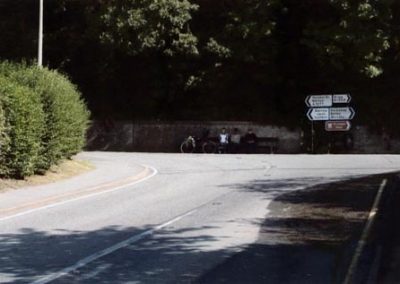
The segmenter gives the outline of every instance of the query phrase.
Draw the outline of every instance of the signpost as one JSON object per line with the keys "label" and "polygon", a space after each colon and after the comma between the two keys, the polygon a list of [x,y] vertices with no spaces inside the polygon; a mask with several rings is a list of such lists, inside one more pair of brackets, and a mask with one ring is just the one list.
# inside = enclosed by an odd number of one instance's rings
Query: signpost
{"label": "signpost", "polygon": [[[343,93],[345,94],[332,94],[312,95],[306,96],[305,103],[309,108],[306,114],[311,123],[311,152],[314,153],[314,121],[325,121],[325,130],[329,132],[342,131],[349,131],[351,128],[350,120],[354,119],[355,113],[353,108],[347,105],[352,99],[350,94]],[[328,147],[330,150],[331,141]]]}
{"label": "signpost", "polygon": [[310,121],[317,121],[338,120],[350,120],[354,118],[355,112],[353,108],[351,107],[333,107],[331,108],[310,108],[307,112],[307,117],[308,117]]}
{"label": "signpost", "polygon": [[353,108],[351,107],[332,107],[334,108],[330,108],[330,111],[329,120],[350,120],[354,118],[355,112]]}
{"label": "signpost", "polygon": [[305,101],[305,102],[308,107],[328,107],[332,106],[332,95],[310,95],[309,97],[308,95]]}
{"label": "signpost", "polygon": [[328,131],[348,131],[351,129],[351,125],[350,121],[326,121],[325,124],[325,130]]}
{"label": "signpost", "polygon": [[332,100],[334,104],[337,103],[346,104],[350,103],[351,99],[351,98],[350,94],[334,94]]}
{"label": "signpost", "polygon": [[307,117],[312,121],[322,121],[329,120],[330,116],[330,108],[310,108],[307,113]]}

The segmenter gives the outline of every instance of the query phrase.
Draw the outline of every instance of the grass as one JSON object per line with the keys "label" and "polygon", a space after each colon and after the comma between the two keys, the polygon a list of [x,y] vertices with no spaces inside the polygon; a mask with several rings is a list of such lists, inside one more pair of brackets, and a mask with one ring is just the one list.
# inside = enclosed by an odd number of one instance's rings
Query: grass
{"label": "grass", "polygon": [[2,192],[23,187],[48,184],[76,176],[92,170],[95,168],[88,161],[78,160],[65,160],[58,165],[54,166],[43,175],[36,175],[28,177],[24,180],[8,179],[0,179],[0,192]]}

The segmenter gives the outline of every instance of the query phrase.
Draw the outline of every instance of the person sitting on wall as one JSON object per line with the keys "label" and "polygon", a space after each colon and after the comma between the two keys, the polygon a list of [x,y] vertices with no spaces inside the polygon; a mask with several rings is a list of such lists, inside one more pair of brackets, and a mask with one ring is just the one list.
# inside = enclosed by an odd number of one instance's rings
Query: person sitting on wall
{"label": "person sitting on wall", "polygon": [[239,132],[238,128],[234,128],[233,132],[230,138],[230,144],[231,152],[234,153],[238,153],[240,152],[240,148],[241,136]]}
{"label": "person sitting on wall", "polygon": [[218,137],[219,141],[219,147],[218,152],[221,153],[225,153],[227,152],[227,148],[229,143],[229,134],[227,133],[225,128],[222,128],[221,132]]}
{"label": "person sitting on wall", "polygon": [[246,149],[246,153],[251,154],[249,153],[254,153],[256,152],[257,142],[257,137],[255,133],[254,134],[251,128],[250,128],[246,134],[243,139],[244,144],[245,142]]}

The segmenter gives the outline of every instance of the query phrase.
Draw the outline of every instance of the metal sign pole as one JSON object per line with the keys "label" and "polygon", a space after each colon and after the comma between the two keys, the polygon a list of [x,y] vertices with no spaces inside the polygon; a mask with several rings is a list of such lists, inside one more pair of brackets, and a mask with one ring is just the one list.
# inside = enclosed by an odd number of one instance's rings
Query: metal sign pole
{"label": "metal sign pole", "polygon": [[311,123],[311,153],[314,153],[314,125],[313,127],[314,122],[312,120]]}

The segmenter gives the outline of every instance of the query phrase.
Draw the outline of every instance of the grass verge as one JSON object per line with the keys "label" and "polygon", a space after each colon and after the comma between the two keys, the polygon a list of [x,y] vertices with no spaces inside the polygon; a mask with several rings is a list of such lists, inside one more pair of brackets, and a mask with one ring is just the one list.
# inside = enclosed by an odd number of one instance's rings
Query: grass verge
{"label": "grass verge", "polygon": [[36,175],[28,177],[22,180],[10,179],[0,179],[0,192],[2,192],[23,187],[48,184],[76,176],[92,170],[94,169],[94,166],[87,161],[79,160],[71,160],[66,160],[62,161],[59,165],[53,166],[43,175]]}

